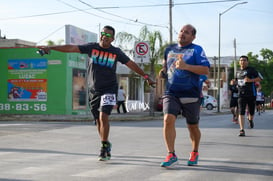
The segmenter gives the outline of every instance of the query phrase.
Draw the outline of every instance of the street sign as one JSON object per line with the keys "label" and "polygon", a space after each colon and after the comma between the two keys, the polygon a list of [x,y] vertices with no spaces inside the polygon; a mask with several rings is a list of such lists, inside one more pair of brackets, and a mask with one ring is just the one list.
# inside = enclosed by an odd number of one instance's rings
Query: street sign
{"label": "street sign", "polygon": [[149,63],[150,61],[150,51],[149,42],[147,41],[142,41],[144,42],[137,41],[136,43],[135,41],[134,52],[134,61],[137,63]]}

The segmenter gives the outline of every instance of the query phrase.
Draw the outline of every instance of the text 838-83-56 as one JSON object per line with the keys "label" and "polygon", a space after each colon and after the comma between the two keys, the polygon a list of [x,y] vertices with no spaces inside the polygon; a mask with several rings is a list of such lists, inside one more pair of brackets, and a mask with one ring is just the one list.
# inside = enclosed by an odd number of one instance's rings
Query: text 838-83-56
{"label": "text 838-83-56", "polygon": [[45,104],[36,104],[36,103],[32,105],[33,104],[23,103],[18,103],[14,104],[6,103],[0,103],[0,111],[14,111],[12,110],[21,111],[47,111],[47,105]]}

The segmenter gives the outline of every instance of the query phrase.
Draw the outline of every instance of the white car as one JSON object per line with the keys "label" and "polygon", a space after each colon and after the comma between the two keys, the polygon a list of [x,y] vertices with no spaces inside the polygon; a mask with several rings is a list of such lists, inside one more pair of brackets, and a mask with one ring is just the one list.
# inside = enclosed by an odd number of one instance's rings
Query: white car
{"label": "white car", "polygon": [[217,107],[217,100],[212,96],[208,95],[204,95],[204,102],[203,107],[207,108],[207,110],[214,110],[212,109]]}

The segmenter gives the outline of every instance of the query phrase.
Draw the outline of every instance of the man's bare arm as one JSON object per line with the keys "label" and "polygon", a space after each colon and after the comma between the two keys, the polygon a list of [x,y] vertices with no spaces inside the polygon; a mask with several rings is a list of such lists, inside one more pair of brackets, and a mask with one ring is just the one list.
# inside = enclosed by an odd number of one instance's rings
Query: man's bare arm
{"label": "man's bare arm", "polygon": [[37,46],[37,48],[44,50],[46,54],[47,52],[47,54],[51,51],[49,50],[53,50],[63,52],[70,53],[68,52],[80,53],[80,51],[77,45],[60,45],[56,46]]}

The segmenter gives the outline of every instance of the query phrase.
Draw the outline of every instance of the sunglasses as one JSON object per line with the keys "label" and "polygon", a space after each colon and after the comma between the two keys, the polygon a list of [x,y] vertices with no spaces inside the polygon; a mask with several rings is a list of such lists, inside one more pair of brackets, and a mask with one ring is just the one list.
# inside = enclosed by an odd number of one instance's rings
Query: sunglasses
{"label": "sunglasses", "polygon": [[112,38],[113,36],[113,35],[109,33],[101,32],[101,36],[105,36],[109,38]]}

